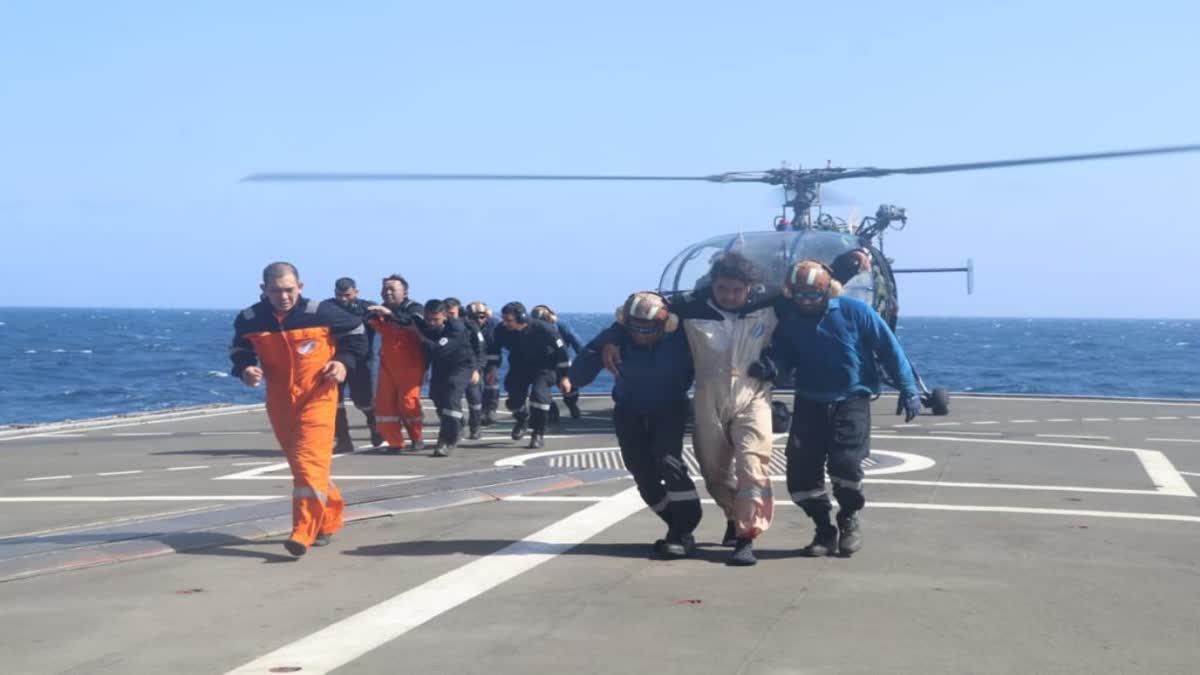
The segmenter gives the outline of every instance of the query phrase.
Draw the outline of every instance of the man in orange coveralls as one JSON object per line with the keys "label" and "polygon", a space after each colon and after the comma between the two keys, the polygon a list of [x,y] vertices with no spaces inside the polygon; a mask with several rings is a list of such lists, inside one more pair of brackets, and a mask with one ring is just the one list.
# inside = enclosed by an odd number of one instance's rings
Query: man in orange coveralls
{"label": "man in orange coveralls", "polygon": [[288,552],[297,557],[304,555],[309,547],[328,545],[331,535],[341,528],[344,503],[339,491],[330,478],[338,391],[352,365],[365,356],[367,344],[362,320],[331,303],[304,298],[297,270],[291,263],[275,262],[263,269],[263,300],[243,310],[235,320],[233,345],[230,351],[233,375],[254,388],[266,379],[266,410],[277,439],[285,454],[293,477],[293,529],[284,545]]}
{"label": "man in orange coveralls", "polygon": [[408,282],[400,275],[394,274],[384,279],[381,291],[382,304],[367,308],[372,317],[367,320],[380,337],[380,362],[376,395],[376,415],[377,429],[395,453],[401,451],[405,445],[404,430],[412,442],[412,450],[424,450],[422,431],[421,385],[426,366],[421,337],[417,329],[423,318],[423,305],[408,298]]}

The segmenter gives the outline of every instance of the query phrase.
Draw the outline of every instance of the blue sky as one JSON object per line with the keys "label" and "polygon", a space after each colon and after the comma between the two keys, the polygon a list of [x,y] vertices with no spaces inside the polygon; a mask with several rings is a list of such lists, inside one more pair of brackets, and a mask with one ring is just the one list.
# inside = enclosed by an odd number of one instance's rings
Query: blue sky
{"label": "blue sky", "polygon": [[[1197,122],[1200,10],[1180,2],[832,3],[708,3],[571,3],[6,3],[0,6],[0,149],[1,306],[239,307],[255,299],[258,272],[269,260],[286,259],[299,265],[310,295],[327,296],[336,276],[353,275],[369,293],[391,271],[409,276],[415,298],[453,295],[499,304],[511,299],[548,303],[561,311],[608,310],[632,290],[655,285],[663,265],[687,243],[725,232],[769,228],[778,195],[767,186],[690,184],[240,184],[241,175],[268,170],[652,173],[699,175],[780,165],[904,166],[1200,142]],[[865,213],[885,201],[909,208],[910,226],[886,239],[900,266],[960,265],[970,256],[978,269],[974,297],[957,277],[902,278],[902,312],[927,315],[1197,317],[1192,289],[1200,240],[1192,189],[1200,169],[1199,154],[933,176],[858,180],[836,184],[839,195]]]}

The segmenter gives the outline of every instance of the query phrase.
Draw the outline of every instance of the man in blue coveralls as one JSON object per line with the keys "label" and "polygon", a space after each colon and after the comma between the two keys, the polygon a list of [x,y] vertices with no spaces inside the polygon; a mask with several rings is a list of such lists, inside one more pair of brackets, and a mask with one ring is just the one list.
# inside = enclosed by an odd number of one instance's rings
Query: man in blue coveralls
{"label": "man in blue coveralls", "polygon": [[625,465],[630,470],[643,500],[668,526],[667,535],[653,544],[655,553],[666,560],[689,556],[695,547],[693,532],[701,519],[700,499],[682,457],[684,430],[688,407],[688,391],[694,379],[692,360],[687,338],[679,329],[679,318],[669,312],[665,298],[655,292],[639,292],[631,295],[617,312],[617,326],[609,329],[580,352],[567,375],[573,390],[592,382],[602,367],[601,349],[606,343],[614,344],[620,351],[620,363],[612,392],[614,403],[614,426]]}
{"label": "man in blue coveralls", "polygon": [[[874,309],[858,299],[837,296],[840,288],[830,267],[813,260],[796,262],[785,281],[784,298],[777,308],[780,320],[771,344],[761,360],[750,367],[749,374],[771,380],[778,374],[796,370],[794,411],[786,447],[788,489],[793,500],[814,521],[816,531],[813,542],[800,551],[803,556],[815,557],[838,554],[848,556],[861,549],[861,536],[857,513],[864,506],[862,461],[868,456],[871,424],[870,403],[881,387],[877,363],[884,367],[901,389],[900,401],[907,423],[920,412],[920,401],[913,372],[895,335]],[[831,503],[823,481],[827,466],[839,508],[836,527],[831,521]]]}

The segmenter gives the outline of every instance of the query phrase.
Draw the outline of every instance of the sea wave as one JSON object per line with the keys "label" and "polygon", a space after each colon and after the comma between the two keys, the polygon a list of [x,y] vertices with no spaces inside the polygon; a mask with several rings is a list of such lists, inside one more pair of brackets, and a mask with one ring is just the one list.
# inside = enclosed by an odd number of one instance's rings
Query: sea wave
{"label": "sea wave", "polygon": [[[61,310],[22,309],[5,311],[5,330],[0,332],[0,364],[6,375],[0,394],[0,424],[52,421],[211,403],[261,403],[264,390],[242,387],[228,375],[229,328],[234,311]],[[1183,398],[1200,399],[1200,380],[1188,366],[1200,339],[1200,321],[1127,321],[1032,319],[953,319],[905,317],[900,341],[926,384],[958,391]],[[585,341],[611,323],[611,314],[562,314]],[[612,380],[604,373],[584,391],[605,392],[611,388]],[[47,335],[53,335],[54,348],[45,346]],[[84,360],[74,359],[75,354],[96,354]]]}

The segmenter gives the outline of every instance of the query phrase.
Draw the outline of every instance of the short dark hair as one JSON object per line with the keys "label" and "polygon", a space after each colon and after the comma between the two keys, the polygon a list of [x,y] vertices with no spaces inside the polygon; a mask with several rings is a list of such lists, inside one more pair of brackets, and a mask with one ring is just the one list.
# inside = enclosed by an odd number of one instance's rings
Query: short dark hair
{"label": "short dark hair", "polygon": [[510,315],[520,323],[526,323],[528,320],[528,315],[525,306],[520,302],[514,301],[506,304],[501,308],[501,316]]}
{"label": "short dark hair", "polygon": [[759,281],[756,267],[750,260],[740,253],[735,251],[729,251],[720,255],[714,260],[709,274],[711,281],[715,283],[718,278],[724,278],[744,282],[748,284],[753,284]]}
{"label": "short dark hair", "polygon": [[357,289],[356,283],[354,279],[349,277],[343,277],[335,280],[335,293],[342,293],[353,289]]}
{"label": "short dark hair", "polygon": [[446,312],[446,304],[444,301],[436,299],[430,299],[424,305],[424,312],[431,314]]}
{"label": "short dark hair", "polygon": [[458,308],[462,308],[462,303],[458,298],[454,297],[446,297],[443,301],[447,309]]}
{"label": "short dark hair", "polygon": [[298,282],[300,278],[297,268],[292,264],[288,262],[273,262],[264,268],[262,274],[262,279],[264,284],[270,283],[274,279],[288,275],[293,275]]}
{"label": "short dark hair", "polygon": [[389,281],[399,281],[403,286],[406,292],[409,290],[409,285],[406,279],[402,276],[398,274],[391,274],[383,279],[384,284]]}

